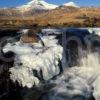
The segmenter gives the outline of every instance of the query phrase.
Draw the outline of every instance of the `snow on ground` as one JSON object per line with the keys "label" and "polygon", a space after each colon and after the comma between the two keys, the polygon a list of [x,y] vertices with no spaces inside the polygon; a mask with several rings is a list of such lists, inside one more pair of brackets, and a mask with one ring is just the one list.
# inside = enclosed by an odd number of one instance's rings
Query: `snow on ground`
{"label": "snow on ground", "polygon": [[39,77],[42,78],[42,75],[44,80],[47,80],[58,74],[59,74],[60,70],[58,66],[59,60],[61,60],[62,56],[62,54],[63,50],[61,46],[57,44],[57,40],[53,36],[49,37],[47,36],[43,36],[42,39],[43,43],[44,41],[45,47],[42,46],[40,42],[38,43],[30,44],[26,44],[18,42],[17,42],[14,44],[9,43],[5,46],[3,50],[4,52],[11,51],[15,53],[16,55],[15,60],[14,67],[10,69],[11,74],[11,78],[15,83],[16,79],[24,88],[26,86],[30,88],[34,85],[36,85],[40,83],[40,80],[34,75],[34,71],[36,75],[37,73]]}

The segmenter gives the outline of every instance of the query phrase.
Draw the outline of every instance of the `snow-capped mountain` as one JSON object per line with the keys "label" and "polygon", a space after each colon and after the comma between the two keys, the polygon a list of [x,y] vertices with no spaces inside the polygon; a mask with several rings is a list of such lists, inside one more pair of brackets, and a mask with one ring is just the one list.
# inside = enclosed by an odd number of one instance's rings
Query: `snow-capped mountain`
{"label": "snow-capped mountain", "polygon": [[27,11],[31,9],[42,10],[49,10],[54,9],[59,6],[52,4],[50,4],[48,3],[43,0],[33,0],[24,5],[17,7],[19,9],[25,11]]}
{"label": "snow-capped mountain", "polygon": [[78,9],[79,6],[73,2],[69,2],[62,5],[67,6],[77,7]]}

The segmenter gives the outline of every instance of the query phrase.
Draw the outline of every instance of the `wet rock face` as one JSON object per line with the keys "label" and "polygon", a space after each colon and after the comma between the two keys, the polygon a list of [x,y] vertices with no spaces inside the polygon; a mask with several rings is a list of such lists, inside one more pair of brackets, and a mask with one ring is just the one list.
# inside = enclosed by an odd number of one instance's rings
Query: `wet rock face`
{"label": "wet rock face", "polygon": [[19,30],[15,29],[14,31],[14,29],[10,30],[9,28],[9,30],[5,29],[6,30],[0,30],[0,38],[7,36],[11,37],[9,36],[13,37],[16,36],[16,35]]}
{"label": "wet rock face", "polygon": [[[8,42],[12,42],[12,43],[16,41],[19,41],[20,36],[19,38],[18,35],[20,35],[16,33],[20,30],[14,29],[16,30],[11,29],[7,30],[7,29],[4,30],[0,30],[0,48],[1,46],[0,51],[0,100],[9,100],[7,99],[14,100],[22,100],[21,97],[20,92],[19,85],[18,85],[15,83],[11,81],[10,76],[9,68],[13,67],[15,54],[14,53],[10,51],[6,53],[5,54],[2,50],[3,48]],[[9,60],[10,58],[14,58],[10,61],[7,61],[8,58]],[[6,58],[7,58],[7,59],[3,59]]]}

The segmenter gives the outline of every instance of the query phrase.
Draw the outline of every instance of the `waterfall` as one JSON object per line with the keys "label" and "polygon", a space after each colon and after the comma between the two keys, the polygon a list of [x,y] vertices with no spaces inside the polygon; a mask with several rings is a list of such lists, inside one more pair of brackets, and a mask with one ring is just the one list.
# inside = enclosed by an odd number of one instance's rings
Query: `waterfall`
{"label": "waterfall", "polygon": [[50,83],[55,84],[55,87],[50,90],[47,94],[43,95],[42,100],[94,100],[93,97],[94,95],[95,100],[100,100],[100,85],[99,87],[100,79],[100,59],[98,55],[100,54],[97,53],[95,53],[91,54],[93,53],[89,54],[88,53],[87,57],[82,58],[82,61],[84,63],[80,66],[78,66],[70,68],[66,68],[61,76],[58,76],[56,80],[51,80]]}
{"label": "waterfall", "polygon": [[[11,51],[15,53],[16,54],[15,58],[14,67],[12,68],[10,68],[11,76],[10,74],[11,79],[15,82],[18,81],[21,86],[22,84],[22,87],[27,87],[28,89],[32,89],[33,86],[39,87],[39,88],[42,92],[40,100],[94,100],[93,98],[94,96],[95,100],[100,100],[100,85],[99,87],[100,79],[100,48],[98,47],[96,47],[96,51],[88,50],[86,54],[88,55],[83,55],[81,59],[79,60],[81,64],[70,68],[71,67],[68,67],[67,61],[65,56],[67,56],[69,55],[66,55],[66,49],[63,53],[63,50],[62,46],[64,47],[64,50],[66,47],[66,43],[64,42],[68,41],[65,36],[63,37],[61,37],[63,42],[63,43],[61,47],[61,45],[58,44],[58,40],[54,38],[56,37],[54,36],[43,36],[41,37],[42,39],[37,43],[31,43],[33,44],[25,43],[21,43],[20,41],[13,44],[14,43],[10,44],[9,43],[3,48],[3,52],[5,53],[9,51]],[[60,74],[62,75],[59,75],[60,71],[59,66],[59,60],[61,61],[62,58],[63,73]],[[91,36],[87,39],[89,39],[89,44],[95,42],[93,36]],[[28,94],[29,90],[26,95],[29,100],[29,98],[30,95],[34,95],[33,92]],[[79,40],[75,37],[74,37],[71,39],[77,40]],[[54,86],[49,88],[47,87],[51,85],[51,87],[53,83]],[[91,46],[93,45],[89,45],[89,47]],[[72,61],[70,60],[69,60],[70,62]],[[75,49],[74,47],[73,50]],[[92,48],[87,48],[90,49]],[[33,91],[35,90],[30,90]],[[44,94],[45,92],[45,96]]]}
{"label": "waterfall", "polygon": [[[99,86],[100,80],[100,47],[96,47],[95,49],[96,50],[92,52],[91,47],[93,42],[95,42],[95,39],[98,40],[100,39],[94,38],[93,34],[92,36],[89,37],[89,44],[91,41],[91,46],[90,44],[88,48],[88,43],[87,45],[88,49],[91,49],[86,51],[87,52],[86,54],[88,55],[83,55],[81,59],[80,60],[80,64],[79,66],[75,66],[71,68],[67,67],[64,67],[64,71],[62,75],[57,77],[57,79],[55,80],[51,80],[50,83],[55,84],[55,87],[50,90],[47,94],[43,95],[42,100],[94,100],[95,97],[95,100],[100,100],[100,84]],[[66,52],[64,52],[63,56],[63,58],[67,58],[65,57],[64,56],[66,56]],[[62,45],[65,46],[65,44]],[[86,40],[85,42],[87,43]]]}
{"label": "waterfall", "polygon": [[59,62],[62,58],[62,54],[63,50],[62,46],[61,46],[57,44],[58,42],[55,38],[54,36],[44,36],[43,35],[42,40],[46,46],[44,48],[42,44],[41,45],[41,40],[37,43],[28,44],[22,43],[20,41],[15,43],[15,45],[12,44],[14,43],[9,43],[5,46],[3,50],[5,53],[9,51],[11,51],[15,53],[16,54],[14,63],[14,67],[10,69],[11,75],[11,79],[15,82],[17,81],[24,87],[32,88],[35,85],[37,85],[42,81],[39,79],[48,80],[57,75],[60,73],[60,70],[58,66]]}
{"label": "waterfall", "polygon": [[100,54],[98,53],[90,53],[92,54],[88,54],[86,58],[85,56],[81,61],[82,61],[82,65],[80,66],[85,67],[89,67],[95,69],[99,69],[100,67]]}

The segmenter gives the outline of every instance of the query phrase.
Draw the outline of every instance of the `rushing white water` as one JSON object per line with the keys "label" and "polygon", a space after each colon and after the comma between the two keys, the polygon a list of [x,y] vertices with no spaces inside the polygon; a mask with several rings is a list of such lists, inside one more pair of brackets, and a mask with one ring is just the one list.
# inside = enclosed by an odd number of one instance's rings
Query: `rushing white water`
{"label": "rushing white water", "polygon": [[95,33],[96,35],[100,36],[100,28],[87,28],[90,33]]}
{"label": "rushing white water", "polygon": [[[68,68],[64,71],[64,73],[55,80],[51,80],[50,82],[56,84],[56,86],[48,92],[48,94],[43,96],[43,100],[90,100],[92,96],[93,95],[96,100],[100,100],[100,85],[99,87],[100,79],[100,67],[99,69],[100,63],[98,62],[100,60],[96,54],[89,54],[87,58],[83,58],[82,61],[84,61],[83,65],[78,67]],[[97,58],[98,61],[96,61]]]}
{"label": "rushing white water", "polygon": [[[15,60],[14,67],[10,69],[11,74],[11,78],[15,83],[16,79],[20,84],[22,84],[23,87],[28,86],[26,87],[30,88],[34,85],[38,85],[40,82],[39,78],[46,80],[47,80],[60,73],[60,70],[58,66],[59,62],[62,58],[62,54],[63,50],[61,46],[57,44],[57,41],[54,36],[49,36],[51,37],[45,36],[43,36],[42,39],[45,45],[44,47],[42,46],[40,42],[39,43],[27,44],[22,43],[18,42],[14,44],[10,44],[10,43],[5,46],[3,50],[5,52],[11,51],[15,53],[16,55]],[[35,75],[34,74],[34,73],[38,75],[38,77]]]}
{"label": "rushing white water", "polygon": [[[52,80],[49,82],[56,84],[55,87],[50,90],[47,94],[43,96],[42,100],[88,100],[92,99],[92,95],[95,99],[96,100],[100,100],[100,84],[99,86],[100,82],[100,47],[96,48],[97,52],[93,53],[89,53],[86,55],[88,56],[81,59],[81,64],[80,66],[76,66],[72,68],[67,68],[65,69],[63,74],[61,75],[63,76],[58,76],[56,80]],[[88,29],[91,34],[93,33],[99,36],[100,30],[100,29],[92,29],[90,28]],[[93,37],[90,38],[93,39]],[[92,41],[91,42],[92,44]]]}
{"label": "rushing white water", "polygon": [[[57,77],[55,80],[49,80],[49,79],[58,74],[59,74],[60,70],[58,64],[59,60],[63,59],[62,58],[62,54],[63,50],[61,46],[60,46],[54,36],[43,36],[42,39],[45,45],[45,47],[42,46],[40,42],[39,43],[31,44],[26,44],[18,42],[14,44],[8,44],[4,47],[3,51],[5,52],[12,51],[16,53],[14,67],[10,69],[11,74],[11,78],[15,83],[16,79],[23,87],[27,86],[25,87],[31,88],[35,83],[35,85],[39,85],[40,81],[39,78],[34,75],[33,70],[37,71],[38,76],[39,76],[41,79],[43,75],[43,78],[46,82],[48,79],[50,84],[55,84],[55,87],[51,89],[48,93],[41,98],[41,100],[90,100],[92,96],[93,95],[96,100],[100,100],[100,84],[99,86],[100,80],[100,54],[97,52],[88,54],[87,57],[82,58],[81,62],[82,62],[81,66],[77,66],[70,68],[68,68],[66,67],[62,75]],[[100,52],[100,47],[96,50]],[[91,30],[89,30],[93,32],[90,33],[93,33],[94,32]],[[41,73],[41,69],[42,70],[42,76]],[[98,31],[97,34],[98,35],[99,34]]]}

